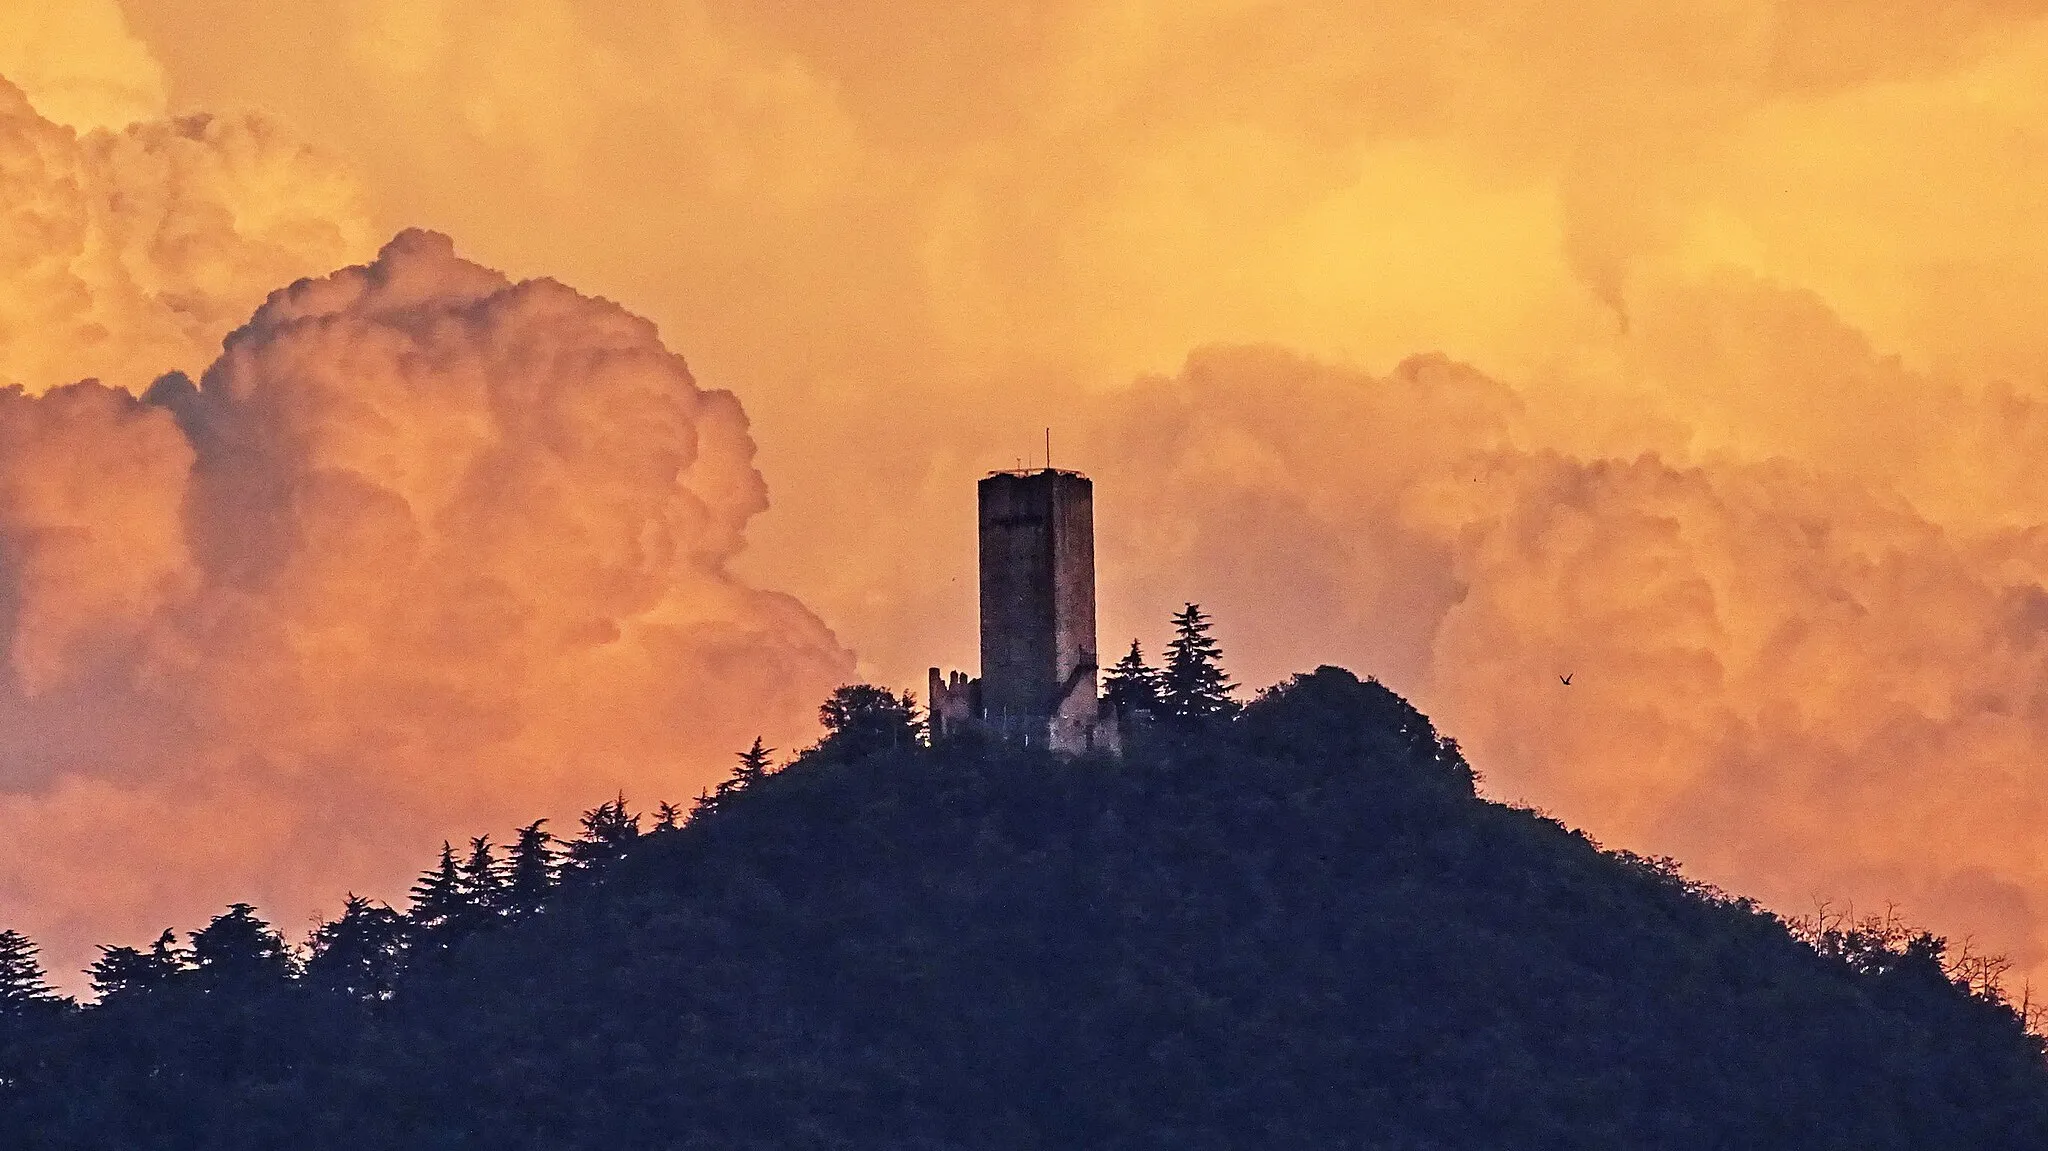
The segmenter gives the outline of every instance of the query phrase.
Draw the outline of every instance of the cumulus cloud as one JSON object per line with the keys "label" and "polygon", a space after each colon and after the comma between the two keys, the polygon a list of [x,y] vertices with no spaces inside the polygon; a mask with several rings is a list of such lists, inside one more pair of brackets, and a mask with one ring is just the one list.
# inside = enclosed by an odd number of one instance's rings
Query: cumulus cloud
{"label": "cumulus cloud", "polygon": [[[498,267],[562,275],[658,319],[709,378],[742,380],[778,507],[754,521],[735,569],[798,592],[861,651],[866,675],[914,685],[928,662],[972,663],[972,479],[1031,452],[1050,423],[1060,461],[1099,474],[1105,635],[1148,633],[1184,595],[1212,602],[1240,677],[1255,682],[1336,657],[1414,692],[1491,761],[1495,784],[1636,849],[1684,854],[1713,877],[1800,910],[1811,889],[1881,901],[2038,958],[2027,764],[2039,758],[2026,682],[2048,441],[2047,235],[2048,9],[2038,0],[1746,0],[1659,9],[1619,0],[1377,4],[1062,0],[992,16],[932,3],[579,5],[556,0],[240,4],[231,0],[124,0],[177,108],[264,107],[358,167],[381,225],[435,224]],[[241,508],[247,538],[190,533],[38,625],[20,663],[45,675],[139,643],[167,670],[195,662],[156,631],[82,626],[200,588],[344,587],[352,572],[318,567],[310,539],[418,555],[490,518],[470,503],[428,534],[414,507],[450,481],[427,472],[357,483],[358,462],[283,482],[290,459],[378,459],[375,404],[279,409],[260,443],[206,447],[191,401],[192,489]],[[338,675],[359,664],[326,622],[253,625],[224,606],[203,617],[212,643],[325,643]],[[636,595],[634,582],[605,576],[546,617],[562,629]],[[32,391],[95,373],[89,327]],[[458,743],[509,715],[452,688]],[[74,529],[42,571],[85,570],[94,535]],[[203,714],[194,729],[271,731],[258,693],[242,719]],[[429,434],[461,442],[463,421],[418,413]],[[143,375],[212,358],[144,354]],[[52,749],[110,737],[74,722]],[[1559,662],[1582,664],[1568,694],[1550,691]],[[403,636],[402,607],[383,606],[374,627]],[[279,745],[318,749],[310,721]]]}
{"label": "cumulus cloud", "polygon": [[168,368],[198,372],[217,354],[220,339],[277,285],[361,255],[367,240],[358,188],[342,168],[312,151],[272,121],[257,115],[140,120],[116,129],[78,130],[42,116],[20,90],[0,75],[0,382],[39,391],[90,376],[137,392]]}
{"label": "cumulus cloud", "polygon": [[[1441,351],[1508,381],[1529,400],[1531,434],[1574,452],[1692,451],[1710,445],[1822,464],[1858,426],[1920,420],[1926,394],[2010,380],[2023,398],[2044,381],[2040,315],[2048,300],[2038,126],[2048,105],[2048,24],[2038,1],[1748,0],[1652,11],[1618,0],[1371,5],[1063,0],[996,18],[924,2],[811,7],[710,0],[641,11],[539,0],[232,6],[247,35],[224,42],[193,17],[196,0],[130,0],[128,15],[189,101],[271,107],[364,166],[385,224],[434,223],[498,265],[560,275],[629,301],[687,338],[695,364],[748,379],[767,469],[783,498],[758,527],[754,562],[791,580],[854,639],[879,675],[910,679],[948,635],[927,624],[972,602],[930,574],[958,555],[964,516],[946,493],[1143,372],[1170,371],[1195,345],[1267,342],[1382,371],[1416,352]],[[1730,275],[1787,290],[1748,309],[1779,341],[1719,349],[1729,371],[1689,370],[1682,296]],[[1763,318],[1801,292],[1826,321],[1901,364],[1862,381],[1815,371],[1841,341]],[[1831,445],[1815,418],[1849,411],[1813,398],[1871,383]],[[883,490],[893,507],[916,491],[915,514],[875,516]]]}
{"label": "cumulus cloud", "polygon": [[9,662],[1,679],[0,905],[45,933],[54,956],[77,960],[82,945],[247,894],[289,921],[348,887],[398,895],[406,871],[442,836],[570,810],[618,786],[643,797],[692,795],[758,732],[785,747],[807,730],[814,702],[851,672],[851,658],[819,620],[791,597],[744,584],[727,570],[766,499],[744,413],[731,393],[700,388],[649,322],[548,280],[517,282],[456,256],[446,237],[407,231],[369,263],[274,292],[197,382],[167,375],[142,399],[92,383],[0,399],[0,521]]}
{"label": "cumulus cloud", "polygon": [[[1108,578],[1132,587],[1159,580],[1215,610],[1227,648],[1259,663],[1327,658],[1374,670],[1414,696],[1466,745],[1495,795],[1548,806],[1610,841],[1676,853],[1703,875],[1797,914],[1817,896],[1874,907],[1896,899],[1914,916],[2039,968],[2048,957],[2040,764],[2048,755],[2048,705],[2038,687],[2048,666],[2048,537],[2038,527],[1964,531],[1933,521],[1883,483],[1790,461],[1580,456],[1532,444],[1515,390],[1440,358],[1410,361],[1385,378],[1317,364],[1274,349],[1210,349],[1133,392],[1101,428],[1102,487],[1122,526],[1104,546]],[[1996,396],[1958,402],[1964,422],[1996,420],[2004,409]]]}
{"label": "cumulus cloud", "polygon": [[150,51],[129,29],[117,0],[70,0],[63,4],[45,4],[27,0],[0,0],[0,73],[22,87],[41,116],[81,131],[97,128],[117,129],[138,121],[159,117],[164,111],[165,87],[162,69]]}

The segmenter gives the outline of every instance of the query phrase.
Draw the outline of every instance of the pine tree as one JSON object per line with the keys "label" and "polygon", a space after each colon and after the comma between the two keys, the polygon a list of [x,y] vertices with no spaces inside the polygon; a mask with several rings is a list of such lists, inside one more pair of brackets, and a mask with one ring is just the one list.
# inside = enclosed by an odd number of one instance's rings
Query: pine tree
{"label": "pine tree", "polygon": [[719,783],[709,805],[713,807],[729,797],[743,791],[764,779],[772,772],[771,757],[774,749],[765,746],[761,737],[756,736],[749,750],[737,754],[738,761],[730,777]]}
{"label": "pine tree", "polygon": [[423,874],[410,890],[411,906],[408,915],[411,930],[420,934],[438,932],[461,920],[466,902],[465,886],[461,868],[448,841],[444,841],[437,866]]}
{"label": "pine tree", "polygon": [[156,968],[168,974],[177,974],[189,970],[192,964],[192,956],[188,950],[179,946],[176,941],[176,933],[167,927],[153,943],[147,957]]}
{"label": "pine tree", "polygon": [[583,813],[581,820],[583,834],[569,845],[569,854],[575,865],[586,869],[593,868],[624,854],[628,846],[641,835],[640,816],[628,810],[622,793],[615,799]]}
{"label": "pine tree", "polygon": [[552,835],[544,830],[545,818],[520,828],[515,843],[511,846],[505,894],[507,905],[516,915],[536,911],[559,879],[559,865]]}
{"label": "pine tree", "polygon": [[0,1015],[20,1014],[38,1006],[57,1002],[57,997],[48,984],[38,957],[38,947],[25,936],[13,930],[0,930]]}
{"label": "pine tree", "polygon": [[1138,641],[1134,639],[1128,652],[1105,674],[1104,693],[1107,701],[1120,716],[1156,716],[1161,709],[1160,690],[1161,673],[1146,662]]}
{"label": "pine tree", "polygon": [[683,810],[672,802],[663,801],[657,806],[653,830],[657,832],[677,830],[682,822]]}
{"label": "pine tree", "polygon": [[1234,713],[1238,706],[1230,694],[1234,687],[1222,669],[1219,644],[1209,635],[1211,620],[1191,601],[1173,619],[1176,636],[1167,648],[1167,664],[1160,678],[1161,700],[1165,713],[1183,721],[1195,721]]}
{"label": "pine tree", "polygon": [[195,972],[208,987],[245,986],[261,982],[290,979],[296,972],[296,960],[280,935],[256,914],[251,904],[236,902],[191,937],[191,953]]}
{"label": "pine tree", "polygon": [[503,868],[487,835],[472,838],[470,853],[460,867],[461,892],[464,904],[462,914],[466,921],[483,921],[493,916],[502,906],[505,881]]}
{"label": "pine tree", "polygon": [[86,971],[92,986],[102,1001],[125,995],[147,993],[163,987],[186,970],[185,956],[176,945],[174,933],[167,928],[149,951],[126,946],[100,946],[101,956]]}
{"label": "pine tree", "polygon": [[738,755],[739,764],[736,773],[742,787],[751,786],[767,776],[772,770],[770,757],[775,749],[766,747],[761,737],[757,735],[749,749]]}
{"label": "pine tree", "polygon": [[404,964],[404,918],[389,907],[352,894],[347,895],[342,915],[336,920],[319,926],[309,940],[311,955],[306,964],[306,979],[314,985],[352,999],[381,1000],[391,997]]}

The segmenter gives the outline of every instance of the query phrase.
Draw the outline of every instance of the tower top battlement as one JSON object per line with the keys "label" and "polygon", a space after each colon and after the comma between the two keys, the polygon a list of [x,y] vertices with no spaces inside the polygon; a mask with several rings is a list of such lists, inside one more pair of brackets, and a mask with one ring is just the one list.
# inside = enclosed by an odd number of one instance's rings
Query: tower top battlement
{"label": "tower top battlement", "polygon": [[998,469],[987,472],[984,476],[984,480],[1004,476],[1024,478],[1045,475],[1065,476],[1085,480],[1089,479],[1085,474],[1076,470],[1055,468],[1049,467],[1022,467],[1010,469]]}

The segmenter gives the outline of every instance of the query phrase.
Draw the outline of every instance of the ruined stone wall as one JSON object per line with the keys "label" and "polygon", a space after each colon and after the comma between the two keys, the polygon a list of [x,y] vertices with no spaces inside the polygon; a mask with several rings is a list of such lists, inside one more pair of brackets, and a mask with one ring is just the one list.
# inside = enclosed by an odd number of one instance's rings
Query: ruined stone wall
{"label": "ruined stone wall", "polygon": [[945,676],[937,666],[929,669],[928,693],[927,697],[931,737],[936,740],[958,734],[979,719],[981,709],[979,699],[979,680],[970,678],[956,670]]}

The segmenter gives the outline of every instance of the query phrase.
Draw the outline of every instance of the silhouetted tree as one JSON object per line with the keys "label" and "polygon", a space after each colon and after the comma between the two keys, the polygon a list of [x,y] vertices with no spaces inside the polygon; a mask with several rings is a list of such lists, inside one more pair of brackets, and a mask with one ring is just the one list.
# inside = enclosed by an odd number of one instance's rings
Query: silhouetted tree
{"label": "silhouetted tree", "polygon": [[190,937],[194,973],[209,987],[241,987],[272,981],[284,981],[297,973],[293,955],[281,936],[256,914],[251,904],[236,902]]}
{"label": "silhouetted tree", "polygon": [[147,951],[125,946],[100,946],[101,956],[86,972],[95,991],[104,1000],[126,995],[151,992],[162,988],[187,970],[187,954],[177,945],[175,932],[167,928]]}
{"label": "silhouetted tree", "polygon": [[623,855],[627,849],[641,834],[640,815],[628,811],[622,792],[615,799],[583,813],[581,817],[582,835],[570,844],[568,850],[571,860],[581,868],[591,868]]}
{"label": "silhouetted tree", "polygon": [[1160,677],[1161,703],[1166,714],[1181,720],[1197,720],[1234,713],[1238,706],[1230,694],[1233,688],[1221,665],[1220,647],[1209,633],[1211,622],[1195,603],[1190,602],[1172,618],[1176,637],[1168,644],[1166,665]]}
{"label": "silhouetted tree", "polygon": [[503,901],[506,874],[487,835],[471,839],[471,851],[460,867],[461,889],[463,906],[460,914],[468,925],[486,921],[498,912]]}
{"label": "silhouetted tree", "polygon": [[544,830],[545,819],[540,819],[520,829],[510,851],[505,893],[507,906],[515,913],[526,913],[537,909],[557,882],[559,865],[552,835]]}
{"label": "silhouetted tree", "polygon": [[1384,753],[1391,742],[1409,763],[1428,763],[1432,769],[1415,777],[1431,786],[1446,785],[1469,795],[1476,790],[1477,777],[1454,740],[1440,734],[1424,714],[1376,680],[1360,680],[1347,670],[1325,665],[1261,692],[1240,718],[1238,734],[1252,748],[1286,758],[1328,762],[1350,762]]}
{"label": "silhouetted tree", "polygon": [[706,800],[700,799],[699,807],[713,807],[730,796],[743,791],[766,777],[771,771],[771,756],[774,749],[766,747],[761,737],[757,736],[748,750],[738,753],[735,768],[729,777],[718,784],[715,793]]}
{"label": "silhouetted tree", "polygon": [[766,747],[762,738],[757,735],[749,748],[737,756],[739,762],[735,775],[742,787],[756,783],[772,772],[771,757],[774,749]]}
{"label": "silhouetted tree", "polygon": [[1104,682],[1104,697],[1120,716],[1155,716],[1160,710],[1160,672],[1147,663],[1137,640],[1133,639],[1129,650],[1106,674]]}
{"label": "silhouetted tree", "polygon": [[657,806],[653,831],[672,831],[678,829],[683,819],[683,809],[669,801],[663,801]]}
{"label": "silhouetted tree", "polygon": [[907,692],[898,695],[876,685],[856,684],[838,687],[820,708],[819,718],[828,733],[816,750],[851,759],[878,752],[917,745],[923,729],[914,695]]}
{"label": "silhouetted tree", "polygon": [[350,894],[338,919],[321,925],[312,934],[305,974],[309,983],[350,998],[366,1000],[390,998],[404,965],[405,919],[390,907]]}
{"label": "silhouetted tree", "polygon": [[18,1014],[44,1004],[57,1003],[57,997],[49,986],[38,956],[37,946],[25,936],[13,930],[0,930],[0,1015]]}
{"label": "silhouetted tree", "polygon": [[407,915],[414,934],[427,934],[443,930],[461,921],[467,900],[463,875],[450,843],[444,840],[437,866],[421,875],[410,891],[411,905]]}
{"label": "silhouetted tree", "polygon": [[100,957],[86,969],[91,986],[103,1001],[121,995],[152,990],[163,981],[155,977],[163,973],[156,970],[147,952],[128,946],[99,945]]}

